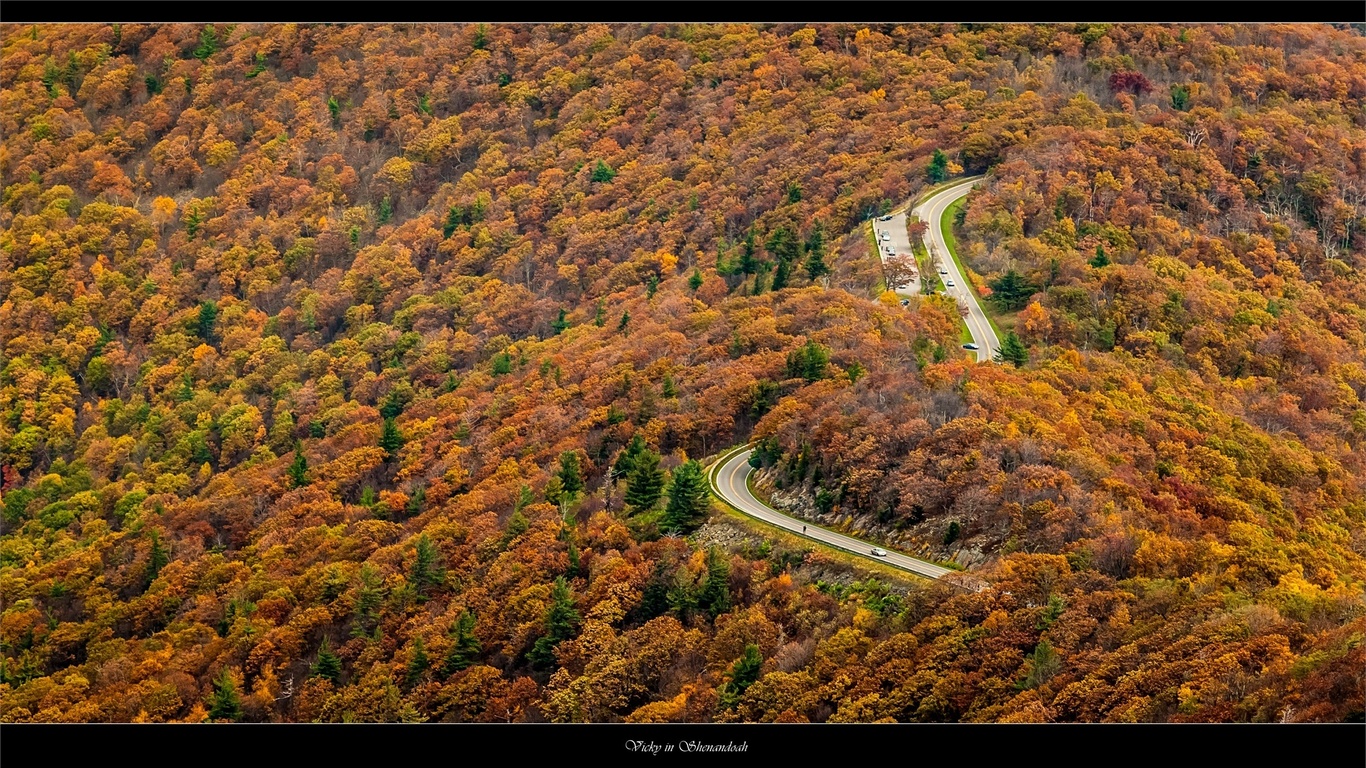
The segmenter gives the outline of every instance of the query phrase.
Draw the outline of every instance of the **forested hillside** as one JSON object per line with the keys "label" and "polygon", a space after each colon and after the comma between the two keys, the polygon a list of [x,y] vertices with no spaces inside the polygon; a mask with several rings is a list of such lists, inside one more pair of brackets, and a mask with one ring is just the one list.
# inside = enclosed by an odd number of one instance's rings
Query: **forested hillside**
{"label": "forested hillside", "polygon": [[[240,26],[2,26],[0,117],[0,721],[876,721],[1337,721],[1364,717],[1366,688],[1366,37],[1329,26],[920,25],[916,26]],[[767,484],[810,501],[814,515],[946,558],[967,555],[988,589],[817,580],[825,554],[700,545],[710,503],[698,460],[757,439]],[[988,174],[955,229],[986,300],[1011,311],[1027,353],[1021,365],[967,362],[953,305],[926,296],[905,307],[879,296],[882,275],[861,223],[922,192],[942,170]]]}

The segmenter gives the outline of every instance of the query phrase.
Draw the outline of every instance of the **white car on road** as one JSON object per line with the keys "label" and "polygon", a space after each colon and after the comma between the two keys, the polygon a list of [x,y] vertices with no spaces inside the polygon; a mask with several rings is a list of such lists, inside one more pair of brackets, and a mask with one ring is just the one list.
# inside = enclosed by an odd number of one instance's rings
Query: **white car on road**
{"label": "white car on road", "polygon": [[877,557],[886,557],[888,554],[888,552],[881,548],[875,547],[871,549],[871,554]]}

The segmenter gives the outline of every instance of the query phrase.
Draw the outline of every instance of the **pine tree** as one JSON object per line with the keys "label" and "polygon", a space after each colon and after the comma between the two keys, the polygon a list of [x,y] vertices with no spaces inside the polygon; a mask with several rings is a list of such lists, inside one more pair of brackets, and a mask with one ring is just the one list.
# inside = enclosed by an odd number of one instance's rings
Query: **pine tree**
{"label": "pine tree", "polygon": [[412,651],[406,666],[405,683],[410,688],[418,684],[430,665],[421,637],[414,638]]}
{"label": "pine tree", "polygon": [[776,268],[774,274],[770,288],[774,291],[781,290],[787,286],[791,270],[790,262],[786,260],[779,260]]}
{"label": "pine tree", "polygon": [[467,668],[476,662],[482,649],[480,643],[474,634],[477,618],[472,612],[464,610],[450,630],[454,641],[443,662],[442,673],[447,676]]}
{"label": "pine tree", "polygon": [[668,492],[669,497],[661,527],[664,532],[686,534],[699,527],[706,517],[709,505],[709,492],[704,470],[701,464],[693,459],[682,464],[674,472]]}
{"label": "pine tree", "polygon": [[704,281],[699,269],[694,269],[688,280],[688,284],[690,289],[695,292],[701,287]]}
{"label": "pine tree", "polygon": [[1014,331],[1009,331],[1002,342],[1002,346],[995,357],[997,362],[1011,362],[1018,368],[1022,366],[1028,362],[1028,350]]}
{"label": "pine tree", "polygon": [[302,450],[302,444],[296,441],[296,451],[294,459],[288,470],[288,476],[290,480],[290,488],[298,488],[304,486],[307,482],[307,475],[308,467],[305,455]]}
{"label": "pine tree", "polygon": [[591,174],[591,181],[601,183],[610,183],[618,173],[602,160],[598,160]]}
{"label": "pine tree", "polygon": [[385,460],[392,460],[404,443],[404,439],[398,429],[394,417],[384,419],[383,429],[379,445],[385,452]]}
{"label": "pine tree", "polygon": [[318,653],[317,662],[311,667],[311,675],[324,678],[339,685],[342,673],[342,663],[340,657],[331,649],[328,639],[324,637]]}
{"label": "pine tree", "polygon": [[568,545],[567,553],[568,561],[568,567],[565,575],[570,578],[580,575],[581,565],[581,556],[579,551],[572,541]]}
{"label": "pine tree", "polygon": [[749,275],[758,273],[760,268],[760,263],[756,257],[757,247],[753,230],[750,230],[742,244],[743,250],[738,266],[740,274]]}
{"label": "pine tree", "polygon": [[792,351],[787,358],[787,375],[794,378],[801,377],[811,382],[824,378],[829,362],[829,350],[813,340],[808,340],[804,345]]}
{"label": "pine tree", "polygon": [[736,661],[727,674],[727,681],[723,684],[720,695],[721,706],[726,709],[733,709],[738,703],[745,690],[758,680],[764,662],[757,645],[749,643],[745,648],[743,657]]}
{"label": "pine tree", "polygon": [[445,569],[439,564],[440,552],[427,535],[423,534],[417,541],[415,557],[409,580],[420,594],[430,587],[441,585],[445,580]]}
{"label": "pine tree", "polygon": [[415,516],[421,512],[425,503],[425,487],[419,485],[410,497],[405,507],[405,516],[410,517]]}
{"label": "pine tree", "polygon": [[552,603],[545,616],[545,634],[536,641],[529,655],[533,665],[539,668],[546,668],[555,663],[554,649],[561,641],[571,638],[580,617],[573,604],[573,595],[565,578],[561,576],[556,579],[551,596]]}
{"label": "pine tree", "polygon": [[578,454],[573,451],[564,451],[560,457],[560,467],[557,475],[561,484],[561,491],[568,499],[572,500],[574,496],[583,490],[584,484],[581,473]]}
{"label": "pine tree", "polygon": [[647,294],[647,298],[653,298],[657,291],[660,283],[660,276],[657,274],[652,274],[646,279]]}
{"label": "pine tree", "polygon": [[1104,250],[1102,244],[1098,244],[1096,248],[1095,256],[1088,262],[1093,268],[1099,269],[1112,264]]}
{"label": "pine tree", "polygon": [[385,195],[382,199],[379,207],[378,216],[378,223],[382,225],[390,221],[393,215],[393,208],[391,199],[389,195]]}
{"label": "pine tree", "polygon": [[669,596],[672,572],[670,565],[665,559],[655,560],[651,575],[642,592],[642,597],[635,611],[639,620],[643,622],[664,614],[670,610]]}
{"label": "pine tree", "polygon": [[673,398],[678,396],[678,392],[676,384],[670,374],[666,372],[663,377],[662,381],[661,390],[662,395],[666,398]]}
{"label": "pine tree", "polygon": [[374,567],[367,563],[361,566],[359,574],[360,582],[357,594],[352,632],[352,636],[369,636],[372,628],[377,625],[379,617],[379,608],[385,598],[385,590],[382,579]]}
{"label": "pine tree", "polygon": [[936,149],[933,153],[927,172],[927,179],[932,184],[937,184],[942,182],[948,177],[947,168],[947,157],[941,150]]}
{"label": "pine tree", "polygon": [[1038,289],[1015,269],[1009,269],[999,278],[990,283],[993,293],[989,299],[1008,310],[1017,310],[1023,307]]}
{"label": "pine tree", "polygon": [[597,302],[594,324],[598,327],[604,327],[606,320],[605,300],[600,298]]}
{"label": "pine tree", "polygon": [[831,270],[824,260],[825,251],[823,225],[817,221],[805,245],[807,257],[804,265],[810,280],[814,281],[824,275],[829,274]]}
{"label": "pine tree", "polygon": [[623,311],[617,331],[620,332],[625,332],[629,324],[630,320],[629,311]]}
{"label": "pine tree", "polygon": [[210,300],[201,303],[197,320],[196,330],[199,337],[206,342],[211,340],[213,329],[217,319],[218,311],[216,303]]}
{"label": "pine tree", "polygon": [[625,502],[639,512],[654,508],[662,496],[664,483],[664,473],[659,467],[660,455],[647,449],[635,460],[628,482],[628,486],[625,495]]}
{"label": "pine tree", "polygon": [[148,534],[151,541],[151,545],[146,572],[148,584],[154,581],[162,568],[169,563],[169,550],[161,543],[159,530],[150,529]]}
{"label": "pine tree", "polygon": [[633,470],[637,459],[645,452],[647,448],[641,433],[637,432],[632,437],[625,449],[619,455],[611,471],[613,479],[629,476]]}
{"label": "pine tree", "polygon": [[209,716],[213,720],[220,720],[237,721],[242,717],[241,702],[235,688],[235,683],[228,669],[224,668],[214,681],[214,692],[211,698]]}
{"label": "pine tree", "polygon": [[551,323],[551,327],[555,335],[559,335],[571,325],[567,319],[567,312],[564,308],[560,308],[556,320]]}
{"label": "pine tree", "polygon": [[716,547],[710,547],[706,558],[707,576],[697,599],[698,607],[705,611],[713,619],[731,609],[731,597],[729,587],[729,565]]}

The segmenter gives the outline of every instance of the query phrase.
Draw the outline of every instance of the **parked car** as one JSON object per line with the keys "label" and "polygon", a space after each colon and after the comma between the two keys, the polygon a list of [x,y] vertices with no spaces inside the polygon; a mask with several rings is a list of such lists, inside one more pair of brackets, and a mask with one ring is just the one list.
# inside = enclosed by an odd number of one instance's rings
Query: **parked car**
{"label": "parked car", "polygon": [[877,557],[885,557],[888,555],[887,551],[881,548],[875,547],[871,549],[871,554]]}

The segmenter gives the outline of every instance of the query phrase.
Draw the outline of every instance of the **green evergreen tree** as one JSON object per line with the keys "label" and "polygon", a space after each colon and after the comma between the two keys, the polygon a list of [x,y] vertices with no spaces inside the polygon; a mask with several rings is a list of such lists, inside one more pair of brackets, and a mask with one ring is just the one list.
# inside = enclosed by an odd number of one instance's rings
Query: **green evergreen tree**
{"label": "green evergreen tree", "polygon": [[694,269],[688,280],[688,284],[691,291],[696,292],[702,285],[704,281],[699,269]]}
{"label": "green evergreen tree", "polygon": [[785,260],[780,260],[775,269],[770,288],[774,291],[777,291],[787,287],[791,270],[790,262]]}
{"label": "green evergreen tree", "polygon": [[1093,268],[1099,269],[1111,264],[1111,261],[1105,252],[1102,244],[1098,244],[1096,248],[1095,256],[1088,262]]}
{"label": "green evergreen tree", "polygon": [[937,184],[942,182],[947,179],[948,175],[947,168],[947,157],[941,150],[937,149],[933,152],[930,163],[927,170],[927,178],[930,184]]}
{"label": "green evergreen tree", "polygon": [[394,417],[384,418],[382,434],[378,445],[385,451],[385,460],[392,460],[405,442],[397,427]]}
{"label": "green evergreen tree", "polygon": [[146,579],[149,584],[155,580],[161,569],[169,563],[169,550],[162,544],[159,531],[155,529],[150,529],[148,534],[151,544],[146,572]]}
{"label": "green evergreen tree", "polygon": [[204,27],[201,31],[199,45],[193,50],[192,55],[202,61],[214,54],[218,48],[218,41],[214,25],[210,24]]}
{"label": "green evergreen tree", "polygon": [[211,300],[201,302],[197,319],[196,331],[198,336],[203,340],[207,342],[211,340],[218,313],[218,309],[216,303]]}
{"label": "green evergreen tree", "polygon": [[792,351],[787,358],[787,375],[793,378],[800,377],[805,379],[810,383],[824,378],[829,364],[829,349],[809,339],[804,345]]}
{"label": "green evergreen tree", "polygon": [[602,160],[598,160],[591,174],[591,181],[601,183],[610,183],[618,173]]}
{"label": "green evergreen tree", "polygon": [[311,675],[327,679],[336,684],[340,684],[343,669],[341,659],[331,648],[328,639],[324,637],[319,649],[317,661],[311,668]]}
{"label": "green evergreen tree", "polygon": [[404,406],[397,390],[391,390],[379,409],[380,415],[385,419],[395,418],[402,413]]}
{"label": "green evergreen tree", "polygon": [[742,252],[738,267],[740,274],[749,275],[757,274],[760,270],[761,264],[757,257],[757,246],[754,233],[751,228],[742,244]]}
{"label": "green evergreen tree", "polygon": [[651,575],[642,592],[641,600],[634,611],[638,620],[644,622],[664,614],[670,610],[669,593],[672,582],[672,570],[668,562],[661,558],[655,561]]}
{"label": "green evergreen tree", "polygon": [[657,291],[660,283],[660,275],[652,273],[646,280],[647,294],[647,298],[653,298]]}
{"label": "green evergreen tree", "polygon": [[747,644],[741,659],[737,660],[728,672],[726,681],[723,685],[720,694],[720,703],[723,709],[733,709],[739,702],[742,695],[752,684],[758,680],[763,664],[763,659],[756,644]]}
{"label": "green evergreen tree", "polygon": [[341,127],[340,105],[335,96],[329,96],[327,105],[334,127]]}
{"label": "green evergreen tree", "polygon": [[487,50],[489,43],[488,30],[487,25],[482,23],[477,26],[473,41],[473,47],[478,50]]}
{"label": "green evergreen tree", "polygon": [[492,374],[495,376],[505,375],[510,373],[512,369],[512,360],[510,355],[506,352],[498,352],[492,359]]}
{"label": "green evergreen tree", "polygon": [[1028,362],[1028,350],[1014,331],[1010,331],[1002,341],[1001,347],[995,356],[996,362],[1012,362],[1017,369]]}
{"label": "green evergreen tree", "polygon": [[661,457],[652,450],[646,449],[634,462],[625,495],[625,502],[637,512],[645,511],[654,508],[662,496],[664,484],[664,473],[659,467]]}
{"label": "green evergreen tree", "polygon": [[696,529],[705,521],[709,508],[709,493],[708,484],[702,464],[695,460],[689,460],[681,465],[674,471],[668,491],[669,499],[660,529],[667,533],[687,534]]}
{"label": "green evergreen tree", "polygon": [[731,609],[731,596],[729,588],[730,568],[719,549],[714,546],[708,549],[706,560],[707,576],[698,595],[698,607],[703,610],[713,619]]}
{"label": "green evergreen tree", "polygon": [[552,603],[545,616],[545,634],[537,640],[528,656],[534,666],[543,669],[555,664],[554,648],[561,642],[572,637],[580,618],[573,604],[573,595],[565,578],[561,576],[556,579],[551,596]]}
{"label": "green evergreen tree", "polygon": [[577,494],[583,490],[584,484],[581,472],[579,458],[577,452],[571,451],[564,451],[560,457],[560,466],[557,476],[561,484],[561,492],[571,500]]}
{"label": "green evergreen tree", "polygon": [[445,582],[445,569],[440,564],[440,552],[425,532],[417,541],[414,563],[410,572],[409,580],[421,596],[428,588],[441,585]]}
{"label": "green evergreen tree", "polygon": [[1173,109],[1180,111],[1185,111],[1189,108],[1190,102],[1190,90],[1186,85],[1174,84],[1171,87],[1171,104]]}
{"label": "green evergreen tree", "polygon": [[451,206],[448,211],[443,228],[443,236],[448,239],[454,232],[458,228],[464,223],[464,213],[461,207],[457,206]]}
{"label": "green evergreen tree", "polygon": [[477,662],[482,649],[481,644],[474,634],[477,618],[472,612],[464,610],[452,627],[451,631],[454,641],[444,660],[442,671],[447,676],[467,668]]}
{"label": "green evergreen tree", "polygon": [[361,566],[359,573],[360,583],[358,589],[352,631],[352,637],[370,636],[371,630],[377,626],[379,618],[379,609],[384,600],[385,594],[382,578],[372,565],[366,563]]}
{"label": "green evergreen tree", "polygon": [[290,480],[290,488],[298,488],[307,484],[307,477],[308,465],[303,451],[301,442],[296,441],[296,452],[293,461],[288,470],[288,476]]}
{"label": "green evergreen tree", "polygon": [[565,575],[570,578],[580,575],[581,565],[581,556],[579,551],[572,541],[568,545],[567,553],[568,563],[568,567]]}
{"label": "green evergreen tree", "polygon": [[862,364],[857,361],[853,361],[846,370],[846,374],[850,380],[851,383],[855,383],[864,376],[868,372]]}
{"label": "green evergreen tree", "polygon": [[391,199],[389,195],[385,195],[381,200],[378,212],[378,223],[381,225],[385,224],[391,220],[393,215],[393,208]]}
{"label": "green evergreen tree", "polygon": [[831,271],[824,258],[825,252],[823,224],[817,220],[805,244],[806,258],[804,266],[810,280],[814,282],[820,277],[827,274]]}
{"label": "green evergreen tree", "polygon": [[571,325],[567,319],[567,312],[564,308],[560,308],[558,313],[558,317],[551,324],[551,328],[556,336],[562,333]]}
{"label": "green evergreen tree", "polygon": [[627,330],[630,320],[629,311],[623,311],[618,327],[617,331],[621,333]]}
{"label": "green evergreen tree", "polygon": [[600,298],[597,302],[594,324],[598,327],[604,327],[606,321],[605,300]]}
{"label": "green evergreen tree", "polygon": [[429,661],[421,637],[414,637],[412,652],[406,665],[405,683],[410,689],[419,683],[429,667]]}
{"label": "green evergreen tree", "polygon": [[661,387],[661,393],[666,398],[674,398],[678,396],[678,392],[676,384],[670,373],[666,372],[663,376]]}
{"label": "green evergreen tree", "polygon": [[618,458],[611,470],[613,479],[629,476],[635,466],[636,460],[646,451],[647,447],[640,432],[636,432]]}
{"label": "green evergreen tree", "polygon": [[1036,286],[1030,282],[1015,269],[1009,269],[999,278],[989,283],[993,291],[990,300],[1007,310],[1017,310],[1023,308],[1037,290]]}
{"label": "green evergreen tree", "polygon": [[214,680],[214,692],[211,698],[209,716],[211,720],[239,721],[242,715],[241,702],[235,688],[235,683],[228,669],[224,668]]}
{"label": "green evergreen tree", "polygon": [[509,519],[502,541],[502,546],[505,548],[514,540],[529,529],[529,522],[519,509],[514,511],[513,515]]}
{"label": "green evergreen tree", "polygon": [[419,485],[409,498],[404,510],[407,517],[413,517],[421,512],[425,503],[425,487]]}

